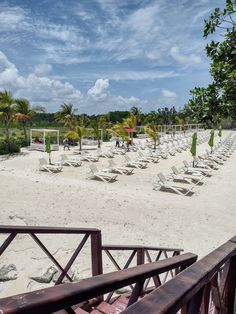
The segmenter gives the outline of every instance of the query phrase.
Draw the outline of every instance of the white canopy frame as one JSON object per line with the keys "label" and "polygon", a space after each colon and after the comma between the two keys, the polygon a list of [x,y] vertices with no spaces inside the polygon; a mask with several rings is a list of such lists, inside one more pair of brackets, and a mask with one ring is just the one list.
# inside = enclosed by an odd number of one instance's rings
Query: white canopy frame
{"label": "white canopy frame", "polygon": [[[48,134],[55,134],[56,142],[52,143],[51,144],[51,150],[54,151],[59,150],[59,130],[51,129],[30,129],[30,149],[32,150],[36,150],[45,152],[46,150],[46,142],[45,140]],[[39,134],[43,136],[38,136]]]}

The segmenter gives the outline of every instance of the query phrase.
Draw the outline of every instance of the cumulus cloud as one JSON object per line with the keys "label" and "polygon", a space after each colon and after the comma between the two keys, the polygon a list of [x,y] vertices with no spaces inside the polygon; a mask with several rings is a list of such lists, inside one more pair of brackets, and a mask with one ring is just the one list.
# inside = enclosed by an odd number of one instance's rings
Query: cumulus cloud
{"label": "cumulus cloud", "polygon": [[39,64],[35,66],[35,74],[41,76],[49,74],[52,70],[52,65],[50,64],[46,64],[47,63],[43,64]]}
{"label": "cumulus cloud", "polygon": [[109,80],[101,78],[97,79],[94,85],[83,95],[80,90],[74,87],[71,83],[49,78],[41,75],[51,69],[51,65],[41,64],[36,66],[37,71],[26,76],[20,75],[18,70],[14,64],[10,62],[4,53],[0,51],[0,90],[7,89],[13,92],[15,98],[26,98],[33,104],[41,104],[45,105],[49,112],[53,112],[57,111],[60,104],[64,102],[72,102],[75,106],[79,104],[79,112],[84,112],[90,114],[94,114],[106,112],[114,110],[128,110],[134,105],[140,105],[145,102],[133,96],[127,98],[119,95],[113,95],[108,91],[109,85]]}
{"label": "cumulus cloud", "polygon": [[177,98],[177,94],[174,92],[166,89],[162,89],[162,94],[164,97],[171,98]]}
{"label": "cumulus cloud", "polygon": [[179,48],[180,47],[175,46],[170,49],[170,55],[178,62],[184,64],[198,64],[202,62],[201,57],[195,54],[191,54],[187,55],[182,53],[181,52]]}
{"label": "cumulus cloud", "polygon": [[95,83],[95,85],[87,91],[88,96],[96,100],[100,100],[106,97],[107,95],[105,91],[106,91],[109,86],[109,80],[107,79],[98,79]]}
{"label": "cumulus cloud", "polygon": [[32,73],[25,77],[19,74],[19,72],[15,65],[9,61],[7,57],[0,50],[0,89],[9,89],[13,91],[16,98],[20,98],[23,97],[28,99],[34,104],[44,103],[51,111],[55,109],[55,105],[59,106],[63,102],[77,102],[83,98],[81,92],[68,82],[62,82],[58,80],[49,79],[48,77],[44,76],[39,76],[34,73]]}

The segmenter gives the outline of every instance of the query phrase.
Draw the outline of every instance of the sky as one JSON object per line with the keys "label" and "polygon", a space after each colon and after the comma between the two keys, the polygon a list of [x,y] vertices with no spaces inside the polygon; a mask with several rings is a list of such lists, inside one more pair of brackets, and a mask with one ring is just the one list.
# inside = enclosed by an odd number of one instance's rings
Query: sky
{"label": "sky", "polygon": [[225,0],[62,0],[14,0],[4,1],[0,0],[0,90],[10,90],[15,98],[27,98],[32,105],[44,105],[48,112],[56,112],[62,103],[73,103],[80,113],[95,114],[118,110],[128,110],[134,105],[146,112],[167,106],[181,109],[190,97],[189,91],[196,86],[206,86],[211,80],[209,73],[209,60],[206,56],[204,48],[209,40],[203,38],[204,21],[216,7],[224,7]]}

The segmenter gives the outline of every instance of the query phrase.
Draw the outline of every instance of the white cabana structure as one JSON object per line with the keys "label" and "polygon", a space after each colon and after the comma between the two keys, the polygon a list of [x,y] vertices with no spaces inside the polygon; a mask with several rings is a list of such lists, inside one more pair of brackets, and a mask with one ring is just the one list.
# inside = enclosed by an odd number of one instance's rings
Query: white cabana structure
{"label": "white cabana structure", "polygon": [[45,140],[48,135],[50,138],[51,146],[51,150],[59,150],[59,130],[47,129],[31,129],[30,132],[30,149],[32,150],[36,150],[45,152],[46,150],[46,144]]}

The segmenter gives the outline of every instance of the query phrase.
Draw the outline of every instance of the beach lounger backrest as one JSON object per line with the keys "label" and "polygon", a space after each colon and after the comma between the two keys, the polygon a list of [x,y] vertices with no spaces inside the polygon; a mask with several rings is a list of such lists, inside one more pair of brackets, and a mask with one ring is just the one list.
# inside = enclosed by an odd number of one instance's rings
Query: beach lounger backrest
{"label": "beach lounger backrest", "polygon": [[112,167],[116,166],[115,162],[111,159],[109,159],[108,162],[111,167]]}
{"label": "beach lounger backrest", "polygon": [[131,160],[129,156],[127,155],[124,156],[126,160],[130,162]]}
{"label": "beach lounger backrest", "polygon": [[41,166],[47,165],[47,160],[46,162],[45,158],[39,158],[39,162]]}
{"label": "beach lounger backrest", "polygon": [[158,175],[157,175],[162,182],[162,183],[166,183],[167,181],[167,180],[163,173],[158,173]]}
{"label": "beach lounger backrest", "polygon": [[174,174],[178,175],[179,173],[178,168],[177,170],[176,166],[172,166],[171,168]]}
{"label": "beach lounger backrest", "polygon": [[96,165],[92,164],[88,166],[90,167],[90,169],[93,173],[97,173],[98,171],[98,167],[97,169]]}
{"label": "beach lounger backrest", "polygon": [[189,166],[187,161],[185,159],[183,162],[184,166],[188,168]]}

